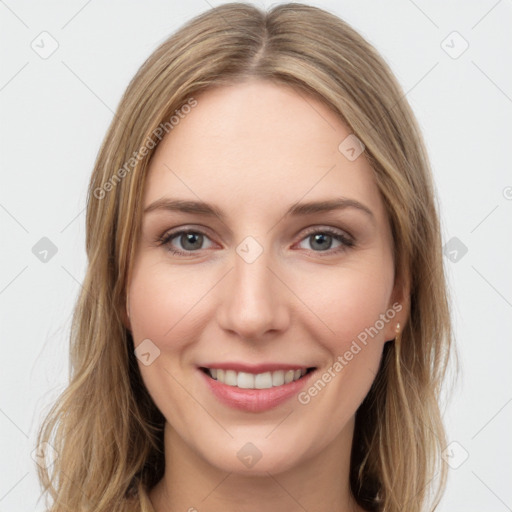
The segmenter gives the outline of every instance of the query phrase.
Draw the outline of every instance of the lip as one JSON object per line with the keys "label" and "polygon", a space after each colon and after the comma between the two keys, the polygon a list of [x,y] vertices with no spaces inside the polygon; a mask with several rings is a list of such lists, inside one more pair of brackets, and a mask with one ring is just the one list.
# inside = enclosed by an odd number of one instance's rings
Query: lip
{"label": "lip", "polygon": [[[232,408],[248,412],[262,412],[272,409],[285,402],[300,392],[301,389],[305,387],[317,369],[311,371],[298,380],[279,386],[263,389],[245,389],[227,385],[212,378],[205,372],[202,369],[198,368],[199,375],[216,398],[222,403]],[[216,368],[231,369],[237,371],[245,371],[249,373],[262,373],[266,371],[272,371],[288,369],[296,369],[309,368],[304,366],[282,365],[262,365],[254,366],[233,364],[223,365],[211,365],[207,368]]]}

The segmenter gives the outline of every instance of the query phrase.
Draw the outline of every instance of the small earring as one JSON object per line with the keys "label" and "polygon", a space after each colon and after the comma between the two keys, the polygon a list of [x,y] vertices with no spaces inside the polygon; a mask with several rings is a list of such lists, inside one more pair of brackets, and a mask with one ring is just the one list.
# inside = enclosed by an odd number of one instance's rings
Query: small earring
{"label": "small earring", "polygon": [[400,333],[400,323],[397,323],[395,331],[397,335]]}

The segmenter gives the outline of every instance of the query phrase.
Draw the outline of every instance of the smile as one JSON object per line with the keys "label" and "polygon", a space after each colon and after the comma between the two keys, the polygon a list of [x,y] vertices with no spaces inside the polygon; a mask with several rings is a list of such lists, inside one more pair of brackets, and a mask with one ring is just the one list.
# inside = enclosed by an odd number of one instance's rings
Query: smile
{"label": "smile", "polygon": [[289,400],[303,389],[315,373],[316,367],[296,367],[276,364],[252,366],[237,364],[219,364],[216,368],[208,366],[198,367],[198,372],[210,393],[219,401],[228,407],[247,412],[257,413],[272,409]]}
{"label": "smile", "polygon": [[245,389],[266,389],[281,386],[298,380],[313,369],[309,368],[269,371],[255,374],[247,372],[216,368],[202,368],[212,379],[229,386]]}

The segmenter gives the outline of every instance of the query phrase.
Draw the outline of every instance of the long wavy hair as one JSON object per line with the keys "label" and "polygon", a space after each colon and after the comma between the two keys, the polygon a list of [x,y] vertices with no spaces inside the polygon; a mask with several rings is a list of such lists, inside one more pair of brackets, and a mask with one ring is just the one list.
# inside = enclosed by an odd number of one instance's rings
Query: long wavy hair
{"label": "long wavy hair", "polygon": [[331,108],[362,142],[387,211],[393,234],[396,278],[409,283],[408,319],[401,335],[385,344],[381,365],[372,387],[357,412],[351,459],[350,486],[355,499],[366,510],[388,512],[434,510],[439,502],[446,482],[446,468],[439,457],[446,444],[439,403],[452,343],[449,308],[442,256],[440,229],[429,161],[416,120],[402,90],[385,61],[367,41],[339,17],[316,7],[293,3],[279,5],[266,12],[245,3],[227,3],[195,17],[159,46],[139,69],[122,98],[98,154],[90,182],[86,219],[87,271],[73,317],[70,346],[70,382],[43,420],[36,442],[50,444],[58,454],[52,465],[37,467],[43,493],[51,497],[50,512],[99,512],[142,511],[150,509],[147,492],[164,476],[163,426],[165,421],[144,386],[134,354],[133,338],[123,322],[126,299],[126,287],[140,230],[144,188],[149,164],[164,126],[200,93],[208,88],[255,78],[293,86],[299,93],[312,95]]}

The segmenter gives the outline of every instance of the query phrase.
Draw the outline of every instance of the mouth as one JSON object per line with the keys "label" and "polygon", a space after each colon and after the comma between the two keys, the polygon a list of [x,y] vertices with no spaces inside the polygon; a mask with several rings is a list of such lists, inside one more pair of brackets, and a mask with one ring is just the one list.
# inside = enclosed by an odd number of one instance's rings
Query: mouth
{"label": "mouth", "polygon": [[242,389],[266,389],[283,386],[300,380],[305,376],[315,370],[315,367],[290,369],[281,369],[257,373],[232,370],[234,369],[199,367],[209,378],[225,385]]}
{"label": "mouth", "polygon": [[304,388],[315,373],[316,367],[303,367],[288,365],[268,365],[250,366],[230,363],[209,367],[198,367],[198,371],[208,391],[221,403],[230,408],[251,413],[261,413],[272,409],[286,402],[296,395]]}

